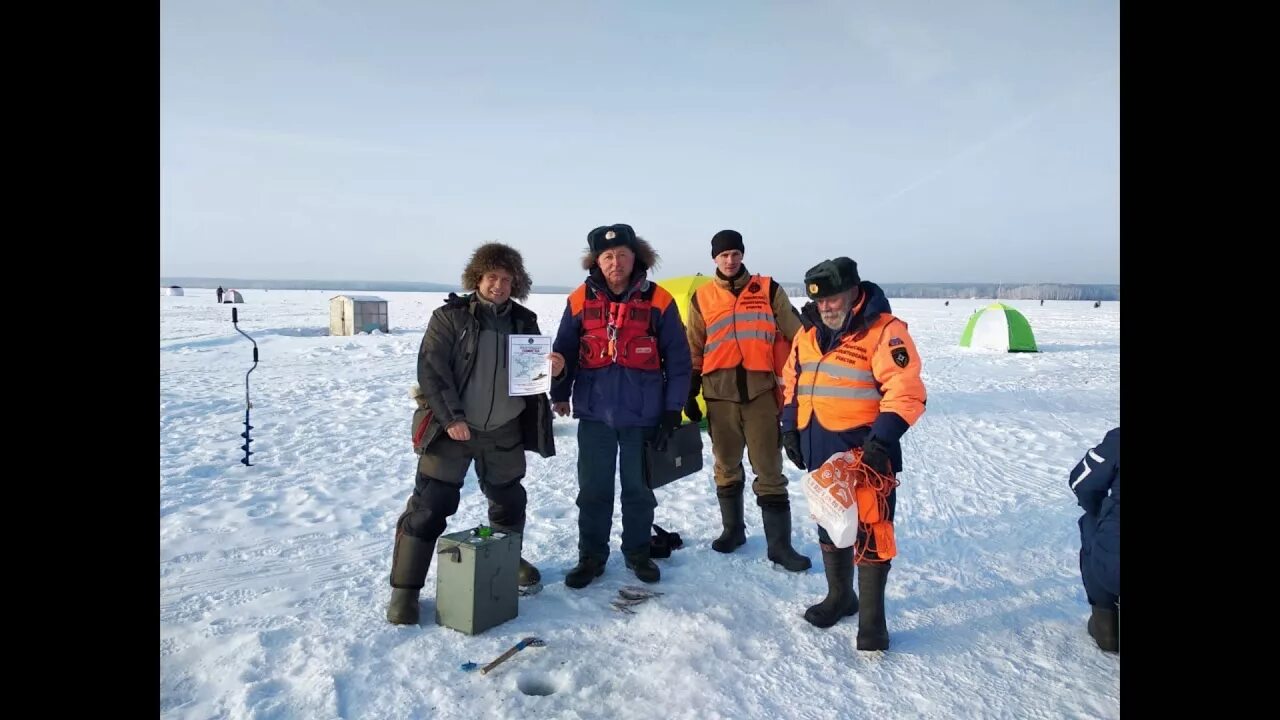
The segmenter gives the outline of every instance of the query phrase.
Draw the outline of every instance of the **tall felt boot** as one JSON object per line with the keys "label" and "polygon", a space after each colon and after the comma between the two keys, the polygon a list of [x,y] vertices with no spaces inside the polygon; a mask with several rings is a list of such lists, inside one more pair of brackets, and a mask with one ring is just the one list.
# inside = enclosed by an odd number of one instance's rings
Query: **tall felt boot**
{"label": "tall felt boot", "polygon": [[429,542],[411,535],[398,533],[393,554],[393,565],[391,575],[391,584],[393,589],[387,612],[388,621],[395,624],[418,624],[420,614],[419,597],[435,551],[435,541]]}

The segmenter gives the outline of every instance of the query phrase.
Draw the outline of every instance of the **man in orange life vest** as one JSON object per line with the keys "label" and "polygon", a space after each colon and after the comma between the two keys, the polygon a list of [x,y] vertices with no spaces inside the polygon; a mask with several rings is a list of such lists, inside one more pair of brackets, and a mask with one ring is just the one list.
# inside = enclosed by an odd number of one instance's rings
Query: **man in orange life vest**
{"label": "man in orange life vest", "polygon": [[741,459],[746,448],[756,477],[752,486],[759,506],[767,544],[767,557],[790,571],[806,571],[812,564],[809,558],[797,553],[791,545],[791,515],[780,446],[778,377],[790,347],[790,340],[801,328],[800,317],[785,292],[771,277],[750,274],[742,263],[745,247],[740,232],[724,229],[712,237],[711,254],[717,268],[714,280],[699,287],[689,304],[687,334],[692,357],[693,374],[685,413],[696,422],[703,416],[696,399],[700,390],[706,401],[708,423],[715,459],[715,480],[723,527],[722,535],[711,543],[714,550],[729,554],[746,542],[744,516],[745,473]]}
{"label": "man in orange life vest", "polygon": [[620,477],[623,526],[621,544],[626,566],[643,582],[658,582],[661,572],[650,556],[650,536],[657,499],[645,479],[643,448],[648,440],[661,447],[680,423],[690,380],[690,353],[677,306],[669,292],[647,279],[647,271],[658,263],[658,254],[626,224],[597,227],[588,234],[589,247],[581,265],[590,275],[569,297],[553,346],[552,359],[554,371],[551,397],[555,411],[563,417],[571,411],[578,420],[578,452],[579,564],[566,574],[565,585],[582,589],[603,573],[608,555],[614,503],[615,469]]}
{"label": "man in orange life vest", "polygon": [[[898,473],[902,468],[900,438],[925,411],[926,391],[921,379],[921,359],[905,323],[893,315],[883,291],[876,284],[860,280],[855,262],[845,256],[821,262],[806,273],[804,284],[811,301],[800,311],[804,329],[796,335],[784,372],[783,444],[788,456],[799,468],[818,468],[834,454],[862,447],[864,464],[882,474]],[[805,620],[818,627],[830,627],[844,617],[860,613],[856,645],[859,650],[884,650],[890,645],[884,609],[884,589],[896,545],[891,538],[897,491],[888,492],[887,517],[868,527],[861,527],[853,547],[837,549],[825,529],[818,527],[828,587],[827,598],[805,610]],[[852,585],[855,549],[859,552],[858,576],[861,605]]]}

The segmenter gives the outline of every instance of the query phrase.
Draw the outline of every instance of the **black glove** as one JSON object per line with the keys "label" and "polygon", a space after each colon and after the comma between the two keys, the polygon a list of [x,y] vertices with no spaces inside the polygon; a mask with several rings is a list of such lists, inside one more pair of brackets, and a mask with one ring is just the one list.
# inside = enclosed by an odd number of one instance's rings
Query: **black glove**
{"label": "black glove", "polygon": [[697,397],[700,393],[701,387],[701,373],[694,371],[692,375],[690,390],[684,410],[685,415],[693,422],[697,423],[702,419],[703,415],[702,411],[697,402]]}
{"label": "black glove", "polygon": [[782,444],[787,456],[796,467],[801,470],[806,470],[806,468],[800,446],[800,436],[797,430],[783,432],[781,435],[782,439]]}
{"label": "black glove", "polygon": [[696,397],[694,397],[689,399],[684,409],[684,412],[692,422],[697,423],[702,419],[703,415],[702,411],[697,402]]}
{"label": "black glove", "polygon": [[653,448],[659,452],[665,452],[669,440],[673,434],[676,428],[682,424],[682,416],[680,410],[664,411],[652,443]]}
{"label": "black glove", "polygon": [[863,446],[863,455],[862,460],[865,465],[883,475],[892,475],[892,466],[888,451],[888,445],[873,437],[868,437]]}

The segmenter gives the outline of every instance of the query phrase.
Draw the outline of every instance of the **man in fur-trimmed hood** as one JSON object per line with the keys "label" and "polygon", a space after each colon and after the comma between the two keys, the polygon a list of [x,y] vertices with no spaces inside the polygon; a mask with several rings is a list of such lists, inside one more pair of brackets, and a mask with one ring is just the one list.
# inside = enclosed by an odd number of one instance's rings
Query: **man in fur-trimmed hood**
{"label": "man in fur-trimmed hood", "polygon": [[602,253],[614,247],[628,247],[634,255],[634,266],[629,279],[633,281],[645,276],[648,270],[655,268],[660,260],[660,256],[648,242],[639,236],[632,236],[628,239],[616,237],[608,240],[602,239],[587,248],[581,259],[582,269],[588,271],[591,276],[603,284],[606,280],[599,265],[599,259]]}
{"label": "man in fur-trimmed hood", "polygon": [[551,354],[564,369],[553,373],[552,395],[557,414],[578,417],[579,529],[579,564],[566,574],[565,585],[581,589],[603,573],[608,555],[616,485],[620,487],[623,532],[621,546],[626,566],[643,582],[659,582],[661,572],[650,556],[650,533],[657,499],[646,482],[643,452],[646,441],[663,446],[680,423],[690,381],[690,352],[679,310],[671,294],[647,278],[647,272],[656,266],[659,255],[627,224],[597,227],[588,233],[588,249],[581,262],[589,277],[568,298]]}
{"label": "man in fur-trimmed hood", "polygon": [[[555,454],[547,395],[511,396],[507,366],[509,337],[514,334],[540,335],[536,314],[512,299],[527,299],[532,284],[519,251],[495,241],[476,248],[462,273],[463,297],[452,293],[431,317],[419,350],[416,374],[421,395],[413,423],[413,447],[419,458],[414,491],[397,523],[391,578],[392,594],[386,617],[394,624],[416,624],[419,617],[419,597],[440,535],[458,508],[463,481],[473,461],[482,492],[487,497],[489,524],[497,531],[524,534],[527,498],[522,482],[526,469],[525,452],[536,452],[544,458]],[[518,578],[520,586],[536,585],[540,580],[539,570],[521,557]],[[553,360],[552,375],[561,370]]]}
{"label": "man in fur-trimmed hood", "polygon": [[474,251],[461,276],[463,289],[470,291],[477,291],[486,272],[494,270],[503,270],[513,276],[509,295],[518,300],[526,300],[532,287],[531,277],[525,269],[521,254],[513,248],[502,243],[492,242],[481,246]]}

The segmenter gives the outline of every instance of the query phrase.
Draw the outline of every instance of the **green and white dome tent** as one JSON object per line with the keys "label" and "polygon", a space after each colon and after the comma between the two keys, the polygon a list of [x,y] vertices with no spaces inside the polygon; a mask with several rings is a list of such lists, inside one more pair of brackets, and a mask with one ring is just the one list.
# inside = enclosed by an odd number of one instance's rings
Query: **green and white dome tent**
{"label": "green and white dome tent", "polygon": [[1018,310],[1010,306],[998,302],[977,311],[970,317],[960,340],[959,346],[988,349],[1006,352],[1038,352],[1030,324]]}

